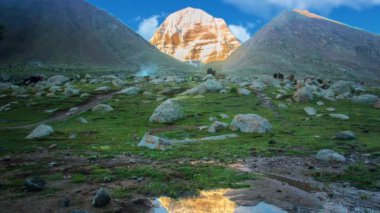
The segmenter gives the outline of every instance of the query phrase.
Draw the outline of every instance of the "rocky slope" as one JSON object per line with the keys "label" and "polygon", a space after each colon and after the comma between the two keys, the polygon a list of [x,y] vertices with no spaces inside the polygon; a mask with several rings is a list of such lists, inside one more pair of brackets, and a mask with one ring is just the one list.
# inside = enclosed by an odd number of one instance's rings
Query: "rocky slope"
{"label": "rocky slope", "polygon": [[275,18],[228,58],[221,66],[226,71],[230,71],[244,75],[250,74],[282,72],[290,74],[291,73],[301,75],[312,75],[321,77],[372,80],[380,80],[380,36],[357,29],[335,21],[324,18],[306,11],[295,10],[293,11],[287,11]]}
{"label": "rocky slope", "polygon": [[223,19],[213,17],[200,9],[186,8],[169,15],[167,18],[157,30],[151,40],[151,44],[155,45],[161,51],[168,54],[181,61],[201,61],[202,63],[206,63],[225,60],[230,54],[240,46],[240,43],[237,39],[231,32]]}
{"label": "rocky slope", "polygon": [[188,69],[186,65],[162,53],[114,17],[82,0],[1,0],[0,5],[0,23],[5,26],[4,38],[0,43],[0,64],[45,64],[99,66],[113,67],[132,71],[138,71],[142,65],[153,66],[168,71],[176,71]]}

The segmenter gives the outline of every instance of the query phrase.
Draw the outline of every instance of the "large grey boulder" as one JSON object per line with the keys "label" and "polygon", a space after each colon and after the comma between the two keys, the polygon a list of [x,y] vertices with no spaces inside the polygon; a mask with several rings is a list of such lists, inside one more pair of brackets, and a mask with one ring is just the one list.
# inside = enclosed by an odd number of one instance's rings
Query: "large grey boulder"
{"label": "large grey boulder", "polygon": [[184,92],[183,95],[188,95],[203,94],[207,92],[218,92],[223,89],[224,89],[224,86],[218,81],[214,79],[208,79],[208,80],[202,83],[195,87]]}
{"label": "large grey boulder", "polygon": [[313,90],[311,87],[307,86],[306,86],[299,89],[294,93],[293,98],[296,102],[308,102],[313,100],[314,99]]}
{"label": "large grey boulder", "polygon": [[144,136],[138,145],[140,147],[145,147],[151,149],[164,150],[168,148],[168,147],[172,145],[172,142],[169,140],[152,135],[146,132]]}
{"label": "large grey boulder", "polygon": [[175,101],[171,99],[167,100],[157,107],[151,116],[149,120],[150,122],[163,123],[171,123],[175,121],[179,120],[185,117],[185,115],[181,106]]}
{"label": "large grey boulder", "polygon": [[340,80],[336,82],[328,89],[333,92],[334,92],[335,95],[339,95],[345,93],[351,93],[352,89],[352,88],[354,85],[354,83],[350,81],[346,81]]}
{"label": "large grey boulder", "polygon": [[35,139],[42,138],[48,136],[53,133],[54,133],[54,131],[52,127],[44,124],[40,124],[42,125],[37,126],[29,135],[24,138],[29,139]]}
{"label": "large grey boulder", "polygon": [[352,101],[355,103],[366,104],[373,104],[379,99],[378,96],[370,94],[363,94],[365,95],[356,96],[352,97]]}
{"label": "large grey boulder", "polygon": [[324,150],[320,150],[315,157],[320,160],[322,161],[329,162],[345,162],[345,160],[346,160],[344,156],[332,150],[328,149],[322,149]]}
{"label": "large grey boulder", "polygon": [[57,75],[50,77],[45,83],[46,85],[50,87],[53,86],[58,86],[62,85],[67,82],[70,81],[70,78],[67,77],[62,75]]}
{"label": "large grey boulder", "polygon": [[110,105],[104,104],[100,104],[92,108],[92,111],[95,112],[101,112],[105,113],[106,112],[110,112],[114,110]]}
{"label": "large grey boulder", "polygon": [[141,89],[138,87],[128,87],[130,88],[126,88],[122,90],[119,92],[118,93],[118,94],[131,95],[138,95],[136,94],[140,93]]}
{"label": "large grey boulder", "polygon": [[101,188],[96,192],[96,193],[92,201],[92,206],[97,207],[103,207],[107,205],[110,201],[111,200],[110,196],[105,189]]}
{"label": "large grey boulder", "polygon": [[256,114],[239,114],[237,115],[236,115],[231,123],[231,129],[235,131],[238,130],[242,132],[249,133],[265,133],[271,131],[272,127],[268,120]]}

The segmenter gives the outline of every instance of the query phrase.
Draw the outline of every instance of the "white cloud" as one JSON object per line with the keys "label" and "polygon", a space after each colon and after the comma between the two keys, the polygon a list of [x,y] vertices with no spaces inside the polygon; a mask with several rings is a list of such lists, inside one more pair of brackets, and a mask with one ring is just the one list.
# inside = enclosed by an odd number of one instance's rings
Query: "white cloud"
{"label": "white cloud", "polygon": [[137,32],[144,38],[147,40],[150,40],[154,34],[158,27],[159,23],[158,18],[161,16],[155,15],[154,16],[142,20],[139,24]]}
{"label": "white cloud", "polygon": [[242,42],[243,42],[247,41],[250,37],[250,36],[247,29],[245,27],[238,25],[229,25],[229,28],[234,35]]}
{"label": "white cloud", "polygon": [[233,5],[248,13],[258,15],[264,17],[269,17],[274,13],[284,9],[293,9],[293,8],[310,10],[317,11],[323,14],[328,14],[332,10],[339,7],[347,7],[359,10],[372,7],[380,4],[380,0],[222,0],[225,2]]}

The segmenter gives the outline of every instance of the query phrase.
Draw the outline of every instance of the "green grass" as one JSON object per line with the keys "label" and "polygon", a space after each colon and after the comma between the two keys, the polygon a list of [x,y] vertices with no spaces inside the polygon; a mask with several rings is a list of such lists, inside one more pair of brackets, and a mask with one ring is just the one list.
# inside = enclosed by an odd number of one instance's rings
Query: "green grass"
{"label": "green grass", "polygon": [[[343,154],[357,153],[368,153],[379,157],[380,147],[378,140],[380,133],[380,112],[367,105],[355,104],[349,101],[325,102],[326,106],[317,106],[315,101],[304,104],[293,103],[286,109],[280,109],[278,114],[261,106],[259,99],[254,95],[238,97],[235,93],[219,94],[210,93],[199,99],[190,97],[179,101],[186,113],[186,118],[169,125],[155,124],[148,121],[151,114],[160,103],[155,96],[145,96],[141,94],[134,96],[117,95],[106,103],[112,106],[115,110],[105,114],[89,111],[63,121],[52,123],[55,133],[49,137],[39,140],[29,140],[23,139],[31,130],[18,129],[10,130],[0,129],[0,156],[36,151],[41,148],[47,148],[52,144],[57,144],[57,150],[69,149],[71,154],[87,159],[96,164],[97,160],[112,158],[118,155],[129,154],[144,159],[150,159],[164,164],[159,167],[143,165],[132,168],[102,168],[94,165],[91,174],[72,174],[72,182],[77,183],[90,182],[103,182],[106,177],[112,180],[131,180],[135,177],[143,177],[143,184],[133,189],[118,188],[114,193],[119,197],[127,196],[131,193],[139,193],[155,195],[181,196],[185,193],[194,194],[199,190],[217,188],[241,187],[241,182],[254,177],[249,174],[242,174],[222,166],[180,164],[176,162],[183,160],[187,162],[203,159],[215,160],[222,163],[233,163],[240,159],[245,159],[253,155],[271,156],[275,155],[308,156],[314,155],[318,150],[326,148],[335,150]],[[219,117],[221,113],[229,115],[230,119],[220,119],[228,124],[237,113],[255,113],[267,118],[273,126],[273,132],[266,134],[250,134],[238,133],[240,137],[226,140],[177,145],[164,151],[136,147],[146,131],[164,129],[157,134],[163,137],[179,139],[190,138],[198,138],[214,135],[235,133],[228,129],[214,134],[197,130],[197,126],[210,125],[209,117]],[[13,125],[37,121],[46,117],[42,110],[54,108],[68,109],[83,101],[79,97],[67,98],[59,96],[53,99],[31,97],[26,99],[17,99],[21,103],[11,111],[0,113],[0,119],[13,120],[9,124]],[[155,85],[143,83],[139,85],[145,91],[150,91],[154,93],[168,87],[191,87],[193,83],[183,84]],[[351,141],[337,141],[332,139],[337,131],[350,130],[356,133],[358,139]],[[43,175],[47,172],[45,166],[37,164],[23,167],[5,169],[1,172],[10,172],[21,169]],[[347,122],[328,117],[326,107],[335,107],[338,113],[348,114],[351,118]],[[325,116],[307,119],[303,107],[312,106]],[[74,86],[93,95],[93,90],[102,84],[85,84],[75,83]],[[265,91],[273,100],[275,105],[287,102],[274,99],[276,89],[270,88]],[[374,183],[374,177],[369,174],[368,183],[359,183],[357,186],[373,187],[369,183]],[[62,174],[47,176],[51,181],[60,180]],[[85,118],[90,122],[84,125],[78,121],[79,116]],[[16,100],[9,97],[1,101],[1,105]],[[32,102],[37,103],[29,108],[23,106]],[[76,139],[68,139],[73,132],[77,135]],[[380,95],[380,90],[373,90],[372,93]]]}

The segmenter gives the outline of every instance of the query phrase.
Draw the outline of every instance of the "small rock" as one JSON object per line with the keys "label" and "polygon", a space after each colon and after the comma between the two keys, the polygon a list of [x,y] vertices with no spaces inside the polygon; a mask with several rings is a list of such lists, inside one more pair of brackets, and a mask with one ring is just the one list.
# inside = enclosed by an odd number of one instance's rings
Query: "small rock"
{"label": "small rock", "polygon": [[114,110],[112,107],[106,104],[100,104],[92,108],[92,111],[95,112],[110,112]]}
{"label": "small rock", "polygon": [[317,113],[317,111],[312,107],[305,107],[304,110],[305,111],[307,115],[311,116],[315,116]]}
{"label": "small rock", "polygon": [[238,89],[238,94],[240,95],[247,96],[251,94],[251,91],[247,89],[243,88],[239,88],[241,89]]}
{"label": "small rock", "polygon": [[103,87],[99,87],[95,89],[95,91],[100,92],[109,91],[110,89],[110,87],[108,86],[101,86]]}
{"label": "small rock", "polygon": [[330,107],[326,109],[327,111],[332,112],[336,111],[336,109],[332,107]]}
{"label": "small rock", "polygon": [[356,139],[356,135],[351,131],[341,131],[343,132],[339,132],[335,135],[335,139],[342,140],[351,140]]}
{"label": "small rock", "polygon": [[213,133],[215,133],[226,128],[227,126],[228,128],[228,124],[223,122],[217,121],[216,120],[213,124],[212,123],[208,129],[208,132]]}
{"label": "small rock", "polygon": [[170,140],[169,140],[152,135],[150,133],[146,133],[138,145],[140,147],[146,147],[150,149],[153,149],[164,150],[173,144],[172,143]]}
{"label": "small rock", "polygon": [[344,156],[332,150],[328,149],[325,149],[321,150],[317,153],[316,158],[323,161],[330,162],[345,162],[345,160],[346,160]]}
{"label": "small rock", "polygon": [[215,117],[209,117],[208,121],[209,120],[211,122],[217,121],[217,118]]}
{"label": "small rock", "polygon": [[319,106],[324,106],[325,105],[324,102],[320,101],[318,101],[317,104]]}
{"label": "small rock", "polygon": [[27,190],[30,191],[40,191],[44,189],[46,184],[46,182],[40,178],[34,177],[32,178],[27,178],[24,184]]}
{"label": "small rock", "polygon": [[346,115],[342,114],[329,114],[330,117],[339,119],[344,120],[348,120],[350,117]]}
{"label": "small rock", "polygon": [[369,104],[373,104],[377,102],[379,98],[378,97],[378,96],[370,94],[363,94],[365,95],[355,96],[353,97],[352,100],[354,103]]}
{"label": "small rock", "polygon": [[230,118],[229,115],[225,114],[220,114],[220,116],[222,119],[226,119]]}
{"label": "small rock", "polygon": [[380,109],[380,101],[379,99],[376,103],[375,102],[373,107],[376,109]]}
{"label": "small rock", "polygon": [[24,138],[29,139],[35,139],[42,138],[48,136],[54,132],[53,128],[47,125],[42,124],[38,126],[37,126],[29,135]]}
{"label": "small rock", "polygon": [[92,201],[92,206],[97,207],[103,207],[107,205],[110,201],[111,198],[110,197],[106,190],[102,188],[100,188],[97,192]]}
{"label": "small rock", "polygon": [[82,117],[81,117],[77,119],[79,120],[78,121],[84,124],[87,124],[88,123],[87,119],[86,119]]}
{"label": "small rock", "polygon": [[118,94],[131,95],[138,95],[136,94],[140,93],[141,89],[138,87],[130,87],[125,89],[124,89],[119,92],[118,93]]}

